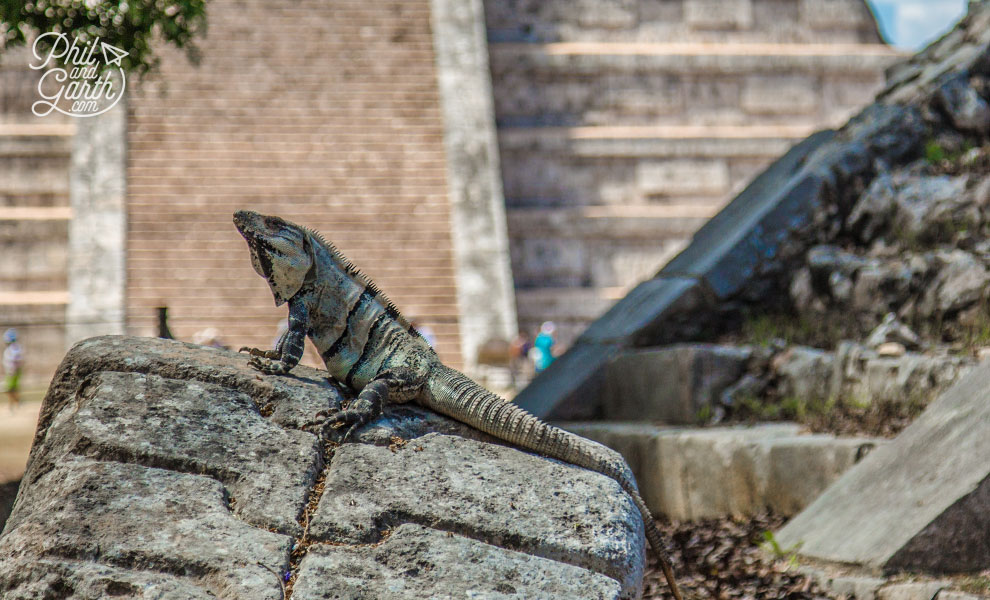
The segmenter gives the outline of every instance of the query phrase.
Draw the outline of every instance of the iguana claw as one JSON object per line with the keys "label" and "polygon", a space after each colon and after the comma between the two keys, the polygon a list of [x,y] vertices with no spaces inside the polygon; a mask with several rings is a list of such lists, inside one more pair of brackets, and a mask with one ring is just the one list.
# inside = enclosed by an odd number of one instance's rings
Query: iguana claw
{"label": "iguana claw", "polygon": [[253,356],[267,358],[272,359],[276,359],[280,358],[279,353],[275,350],[263,350],[256,348],[244,346],[240,348],[238,352],[242,352],[246,351]]}
{"label": "iguana claw", "polygon": [[263,373],[271,375],[282,375],[287,373],[289,369],[283,362],[276,360],[270,360],[266,358],[262,358],[255,355],[248,362],[249,366]]}
{"label": "iguana claw", "polygon": [[340,410],[329,414],[323,426],[323,433],[325,437],[328,433],[329,429],[339,429],[347,425],[350,425],[344,434],[340,439],[341,444],[351,437],[351,435],[354,431],[372,419],[374,415],[364,411],[351,408]]}

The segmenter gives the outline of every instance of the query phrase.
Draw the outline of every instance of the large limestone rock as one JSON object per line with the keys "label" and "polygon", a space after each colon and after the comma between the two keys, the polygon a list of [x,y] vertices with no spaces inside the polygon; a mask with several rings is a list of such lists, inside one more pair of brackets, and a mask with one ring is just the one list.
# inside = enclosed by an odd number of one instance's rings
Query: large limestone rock
{"label": "large limestone rock", "polygon": [[783,548],[799,544],[801,555],[845,563],[857,563],[888,572],[906,569],[944,571],[966,571],[986,569],[990,564],[990,391],[990,364],[981,364],[946,392],[893,441],[874,450],[778,532],[777,538]]}
{"label": "large limestone rock", "polygon": [[344,445],[317,437],[319,412],[338,407],[347,397],[318,370],[300,367],[290,376],[262,376],[247,367],[245,355],[163,340],[105,336],[78,343],[63,361],[46,396],[30,460],[12,513],[0,537],[0,597],[5,599],[63,598],[208,598],[281,599],[289,585],[295,598],[401,599],[431,597],[512,598],[634,598],[639,595],[644,567],[643,524],[630,499],[607,477],[494,443],[477,431],[414,406],[396,407]]}

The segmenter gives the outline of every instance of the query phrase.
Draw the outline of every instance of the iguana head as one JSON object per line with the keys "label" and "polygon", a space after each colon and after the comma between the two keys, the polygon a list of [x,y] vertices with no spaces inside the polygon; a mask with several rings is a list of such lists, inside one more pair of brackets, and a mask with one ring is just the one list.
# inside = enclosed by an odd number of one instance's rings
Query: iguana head
{"label": "iguana head", "polygon": [[313,264],[313,259],[307,230],[295,224],[275,216],[266,216],[249,210],[241,210],[234,213],[233,222],[246,241],[250,251],[252,266],[258,274],[265,278],[271,289],[277,306],[282,305],[298,292]]}

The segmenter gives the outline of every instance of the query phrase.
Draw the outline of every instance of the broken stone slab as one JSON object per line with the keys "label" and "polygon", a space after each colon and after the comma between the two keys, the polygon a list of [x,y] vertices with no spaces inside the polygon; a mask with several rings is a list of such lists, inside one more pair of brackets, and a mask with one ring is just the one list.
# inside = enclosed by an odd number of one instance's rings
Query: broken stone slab
{"label": "broken stone slab", "polygon": [[[24,595],[41,582],[50,581],[52,586],[72,579],[98,586],[93,574],[103,566],[118,567],[132,572],[131,576],[116,574],[114,580],[166,579],[140,573],[182,575],[183,582],[161,581],[166,588],[181,589],[197,588],[215,596],[281,600],[279,574],[287,570],[293,538],[248,525],[231,514],[223,486],[212,478],[117,462],[99,462],[80,457],[64,460],[45,474],[32,473],[31,483],[22,492],[0,539],[0,565],[10,560],[24,564],[28,572],[1,572],[0,597]],[[47,558],[62,559],[62,575],[52,574],[44,563],[34,561]],[[79,570],[68,571],[74,564]]]}
{"label": "broken stone slab", "polygon": [[644,561],[643,521],[631,500],[612,479],[593,472],[508,448],[445,435],[431,434],[394,448],[357,444],[343,445],[335,451],[321,499],[310,523],[310,535],[314,540],[362,544],[378,543],[384,532],[402,523],[411,522],[603,574],[620,582],[623,598],[637,597],[641,585]]}
{"label": "broken stone slab", "polygon": [[567,429],[610,447],[623,454],[636,475],[642,495],[651,511],[680,521],[729,516],[745,517],[771,509],[781,514],[793,514],[812,501],[847,469],[883,441],[871,438],[836,438],[832,436],[801,434],[801,426],[793,423],[704,428],[664,427],[642,423],[591,422],[561,424]]}
{"label": "broken stone slab", "polygon": [[[328,581],[308,581],[291,559],[291,549],[355,546],[354,535],[314,538],[308,506],[315,506],[323,488],[321,475],[359,472],[368,465],[347,459],[368,452],[404,475],[394,482],[420,491],[416,510],[389,513],[378,525],[393,532],[409,522],[426,529],[425,538],[449,538],[492,563],[514,564],[516,580],[526,583],[527,597],[549,597],[566,587],[541,587],[554,573],[584,583],[603,597],[633,598],[639,593],[644,565],[642,520],[628,497],[611,478],[507,447],[466,438],[478,433],[414,405],[387,408],[386,414],[357,433],[353,441],[337,448],[333,438],[317,442],[321,412],[348,398],[319,371],[298,367],[290,376],[262,376],[247,366],[248,356],[164,340],[110,336],[83,341],[68,352],[46,397],[35,445],[13,511],[0,536],[0,598],[31,598],[76,591],[75,597],[238,598],[282,598],[282,580],[288,576],[302,588],[321,594]],[[359,532],[369,524],[367,507],[347,505],[333,516],[340,532]],[[477,597],[497,597],[506,590],[490,579],[476,581],[471,593]],[[416,590],[423,578],[403,570],[388,585]],[[461,496],[441,498],[442,510],[431,512],[429,504],[456,480]],[[456,597],[464,591],[454,580],[448,589],[441,580],[432,592],[438,597]],[[437,451],[436,438],[450,439],[460,453]],[[375,495],[393,483],[372,478]],[[401,548],[398,552],[415,564],[419,556]],[[434,543],[427,561],[442,549]],[[422,598],[414,591],[403,598]]]}
{"label": "broken stone slab", "polygon": [[990,427],[990,365],[978,365],[934,402],[894,440],[875,449],[779,531],[776,537],[783,548],[800,544],[800,554],[813,558],[860,565],[890,573],[901,569],[940,572],[956,572],[985,569],[990,562],[990,436],[986,435]]}
{"label": "broken stone slab", "polygon": [[706,344],[678,344],[670,346],[624,352],[614,359],[606,367],[602,402],[604,417],[611,420],[626,420],[637,419],[674,424],[695,424],[701,420],[699,415],[717,405],[722,392],[742,376],[752,354],[749,348]]}
{"label": "broken stone slab", "polygon": [[960,591],[943,589],[936,595],[936,600],[986,600],[987,596],[983,595],[976,595]]}
{"label": "broken stone slab", "polygon": [[446,590],[444,597],[459,598],[569,600],[574,598],[616,600],[622,596],[619,584],[611,578],[563,563],[518,552],[504,550],[467,537],[407,523],[399,526],[379,545],[315,545],[302,561],[298,583],[294,588],[293,598],[300,600],[317,600],[374,598],[380,600],[399,600],[436,597],[438,588]]}

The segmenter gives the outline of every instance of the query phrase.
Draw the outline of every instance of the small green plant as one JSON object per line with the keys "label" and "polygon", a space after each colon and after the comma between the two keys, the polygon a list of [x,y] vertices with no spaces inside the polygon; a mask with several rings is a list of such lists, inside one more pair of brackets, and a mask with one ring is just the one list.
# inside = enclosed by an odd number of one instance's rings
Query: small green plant
{"label": "small green plant", "polygon": [[924,157],[929,164],[934,165],[939,165],[946,162],[953,163],[957,163],[966,154],[975,147],[971,140],[966,140],[960,149],[954,152],[947,149],[935,139],[930,139],[925,143],[924,152]]}
{"label": "small green plant", "polygon": [[793,419],[799,421],[804,420],[808,412],[808,402],[803,398],[795,396],[787,396],[781,399],[780,406],[782,415],[786,418]]}
{"label": "small green plant", "polygon": [[959,587],[962,591],[967,593],[985,595],[990,594],[990,571],[985,571],[984,573],[977,575],[965,577],[959,582]]}
{"label": "small green plant", "polygon": [[760,544],[761,549],[771,554],[775,559],[787,561],[788,567],[796,567],[798,563],[796,556],[801,547],[801,543],[797,543],[789,548],[783,548],[776,539],[772,531],[766,530],[763,534],[764,542]]}
{"label": "small green plant", "polygon": [[947,158],[947,151],[935,140],[933,139],[926,142],[924,149],[924,156],[927,162],[931,164],[939,164]]}
{"label": "small green plant", "polygon": [[706,424],[710,422],[714,414],[713,408],[710,404],[706,404],[699,408],[696,417],[696,422],[699,424]]}
{"label": "small green plant", "polygon": [[781,408],[779,404],[775,402],[765,400],[751,395],[742,395],[738,401],[742,414],[749,416],[757,420],[766,420],[771,421],[780,419]]}

